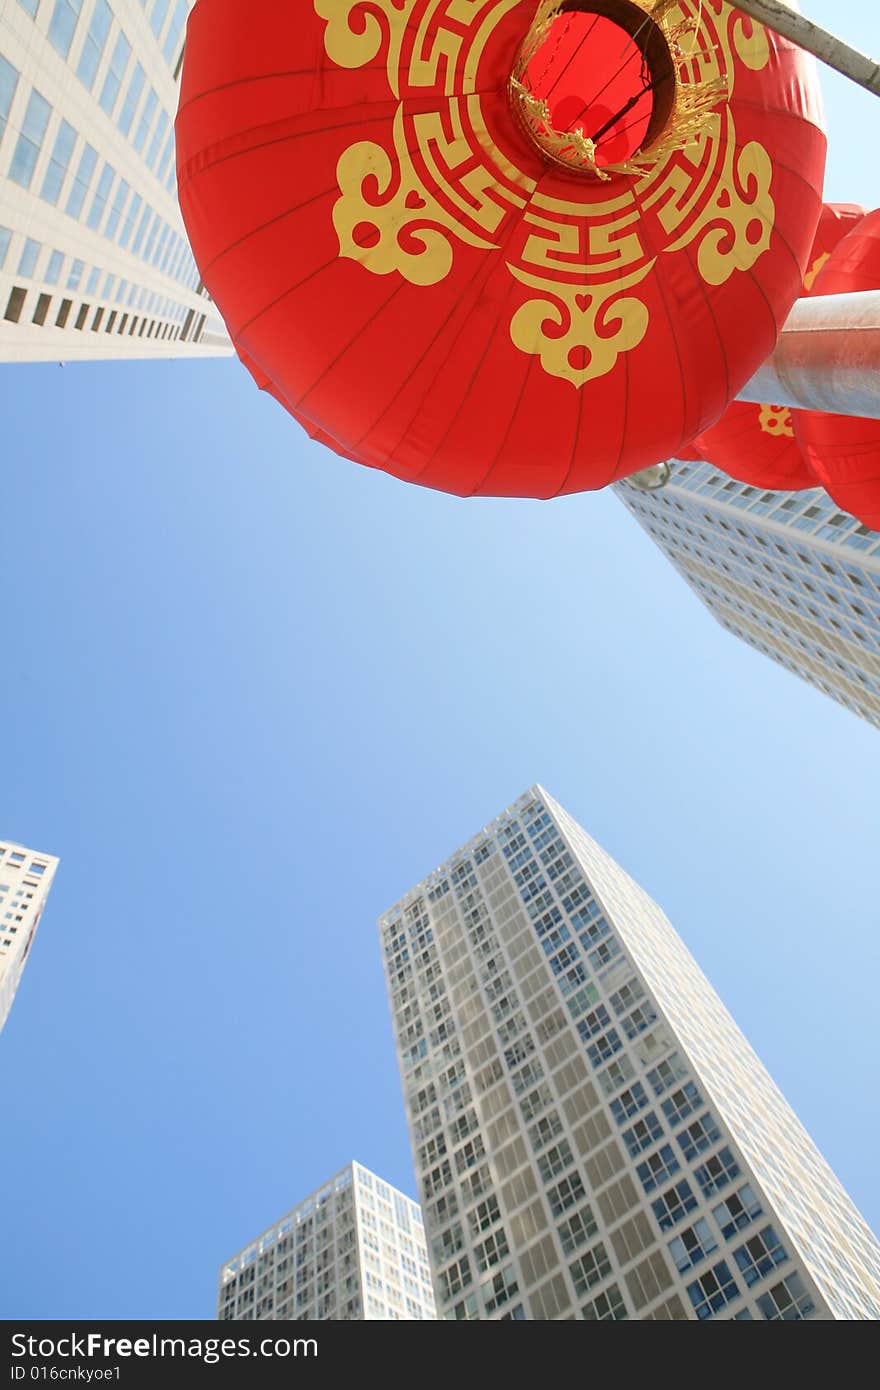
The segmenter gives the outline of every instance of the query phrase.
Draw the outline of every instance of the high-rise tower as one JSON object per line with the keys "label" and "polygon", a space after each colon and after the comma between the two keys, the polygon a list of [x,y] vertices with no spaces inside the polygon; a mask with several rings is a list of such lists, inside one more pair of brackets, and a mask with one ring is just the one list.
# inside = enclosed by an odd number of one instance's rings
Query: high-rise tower
{"label": "high-rise tower", "polygon": [[5,1023],[21,978],[57,867],[58,859],[26,848],[10,841],[0,841],[0,1030]]}
{"label": "high-rise tower", "polygon": [[351,1163],[225,1264],[220,1273],[217,1317],[222,1320],[430,1320],[436,1317],[421,1213],[417,1204],[357,1163]]}
{"label": "high-rise tower", "polygon": [[386,973],[440,1317],[474,1319],[868,1319],[880,1316],[880,1246],[660,909],[540,787],[534,787],[379,919]]}
{"label": "high-rise tower", "polygon": [[731,479],[708,463],[671,461],[669,482],[657,491],[640,491],[625,481],[614,486],[616,493],[721,625],[870,722],[880,727],[880,536],[841,511],[821,488],[792,493],[766,491]]}
{"label": "high-rise tower", "polygon": [[193,0],[0,0],[0,361],[206,356],[231,353],[228,337],[195,267],[177,204],[173,128],[186,21]]}

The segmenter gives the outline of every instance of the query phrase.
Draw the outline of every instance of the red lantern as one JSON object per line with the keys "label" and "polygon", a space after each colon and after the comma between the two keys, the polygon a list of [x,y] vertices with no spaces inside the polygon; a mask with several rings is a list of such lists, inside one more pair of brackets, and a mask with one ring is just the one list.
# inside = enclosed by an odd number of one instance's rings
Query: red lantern
{"label": "red lantern", "polygon": [[[802,411],[794,412],[796,440],[814,477],[843,510],[858,518],[865,526],[880,531],[880,420]],[[868,214],[840,243],[816,278],[813,289],[814,294],[827,295],[880,289],[880,209]]]}
{"label": "red lantern", "polygon": [[189,21],[177,132],[180,200],[197,263],[241,355],[296,418],[347,456],[405,479],[454,493],[541,496],[595,488],[673,455],[719,414],[768,353],[802,283],[818,214],[825,147],[812,59],[719,0],[565,0],[560,9],[517,0],[198,0]]}
{"label": "red lantern", "polygon": [[[816,478],[807,463],[796,440],[793,418],[797,413],[784,406],[735,401],[729,405],[717,423],[692,441],[697,455],[738,480],[767,489],[798,490],[816,487]],[[865,215],[865,208],[849,204],[825,204],[822,209],[803,286],[805,296],[813,293],[816,280],[832,251]]]}

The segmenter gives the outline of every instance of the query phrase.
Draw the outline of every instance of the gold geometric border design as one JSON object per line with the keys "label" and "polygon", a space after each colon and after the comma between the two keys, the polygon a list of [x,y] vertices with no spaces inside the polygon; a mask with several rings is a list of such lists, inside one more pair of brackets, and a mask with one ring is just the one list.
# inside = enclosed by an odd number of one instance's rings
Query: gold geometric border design
{"label": "gold geometric border design", "polygon": [[[569,179],[570,196],[547,196],[533,175],[517,166],[492,136],[476,81],[480,58],[494,30],[519,0],[313,0],[316,12],[327,21],[323,40],[328,57],[343,68],[374,66],[385,57],[389,98],[397,102],[389,144],[359,139],[345,150],[336,164],[340,196],[332,212],[340,253],[378,276],[396,272],[413,286],[437,285],[452,272],[457,245],[492,251],[500,247],[502,227],[508,273],[533,296],[513,310],[508,332],[516,349],[537,358],[545,371],[577,388],[614,370],[620,354],[636,348],[649,331],[649,310],[637,290],[662,257],[693,245],[698,273],[708,286],[724,285],[736,272],[748,272],[768,248],[775,217],[770,156],[757,140],[738,150],[732,105],[738,65],[759,72],[771,56],[766,31],[720,0],[635,0],[674,43],[680,121],[675,133],[602,183],[588,175]],[[426,89],[445,93],[434,111],[420,109]],[[541,2],[534,21],[546,24],[551,11]],[[517,222],[516,235],[510,236],[511,213]]]}

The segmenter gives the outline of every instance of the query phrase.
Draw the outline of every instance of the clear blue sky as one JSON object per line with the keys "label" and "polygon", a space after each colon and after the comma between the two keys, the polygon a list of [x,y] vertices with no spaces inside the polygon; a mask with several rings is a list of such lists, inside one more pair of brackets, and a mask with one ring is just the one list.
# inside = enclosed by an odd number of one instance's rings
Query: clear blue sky
{"label": "clear blue sky", "polygon": [[[40,1318],[211,1318],[218,1264],[353,1156],[416,1195],[375,928],[376,916],[535,780],[540,780],[663,906],[870,1222],[880,1227],[877,995],[880,912],[877,893],[880,734],[721,630],[610,493],[540,503],[453,499],[396,482],[315,447],[235,362],[4,367],[2,642],[0,832],[63,860],[0,1049],[5,1183],[0,1222],[0,1316]],[[827,78],[831,149],[826,197],[878,204],[876,100]],[[809,13],[877,52],[880,23],[874,3],[809,2]]]}

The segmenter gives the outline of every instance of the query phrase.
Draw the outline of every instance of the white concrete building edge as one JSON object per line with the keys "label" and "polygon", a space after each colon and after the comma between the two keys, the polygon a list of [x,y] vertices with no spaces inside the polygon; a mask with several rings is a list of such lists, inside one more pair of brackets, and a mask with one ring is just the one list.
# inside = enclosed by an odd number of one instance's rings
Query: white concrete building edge
{"label": "white concrete building edge", "polygon": [[880,1314],[880,1246],[659,908],[539,786],[533,787],[379,920],[387,979],[440,1317],[469,1319],[706,1320],[876,1319]]}
{"label": "white concrete building edge", "polygon": [[0,1030],[5,1024],[21,979],[59,862],[57,858],[25,847],[14,842],[0,840]]}
{"label": "white concrete building edge", "polygon": [[418,1204],[354,1161],[282,1217],[224,1265],[219,1273],[218,1320],[433,1320],[436,1316],[421,1213]]}
{"label": "white concrete building edge", "polygon": [[0,362],[230,355],[229,338],[194,264],[177,202],[173,127],[187,16],[194,0],[0,0]]}
{"label": "white concrete building edge", "polygon": [[641,491],[626,481],[614,485],[614,491],[720,625],[869,722],[880,727],[880,536],[840,510],[821,488],[792,493],[771,491],[738,482],[704,462],[668,461],[666,484],[655,491]]}

